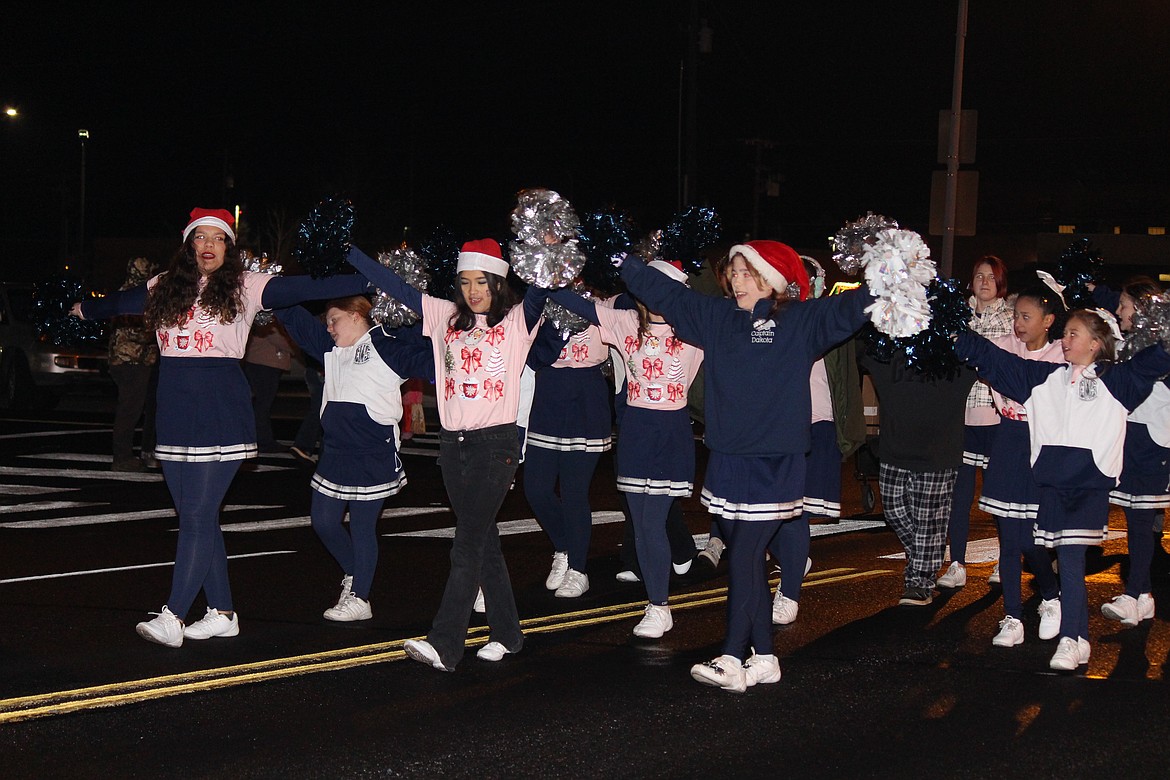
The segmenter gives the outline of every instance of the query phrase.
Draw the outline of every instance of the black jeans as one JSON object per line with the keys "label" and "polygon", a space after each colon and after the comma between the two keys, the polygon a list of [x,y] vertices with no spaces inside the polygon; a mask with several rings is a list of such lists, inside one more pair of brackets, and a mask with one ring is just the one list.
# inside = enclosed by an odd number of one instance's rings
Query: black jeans
{"label": "black jeans", "polygon": [[109,372],[117,387],[118,395],[112,434],[112,453],[114,462],[123,461],[133,458],[133,438],[136,425],[145,412],[141,448],[144,453],[154,449],[154,400],[152,391],[157,381],[152,381],[157,366],[137,364],[120,364],[110,366]]}
{"label": "black jeans", "polygon": [[447,669],[453,669],[463,656],[470,617],[478,588],[483,588],[491,640],[500,643],[512,653],[524,645],[517,610],[496,524],[496,517],[513,481],[519,458],[519,444],[515,423],[468,431],[441,431],[439,464],[450,503],[456,518],[456,529],[450,557],[451,569],[439,609],[427,638]]}

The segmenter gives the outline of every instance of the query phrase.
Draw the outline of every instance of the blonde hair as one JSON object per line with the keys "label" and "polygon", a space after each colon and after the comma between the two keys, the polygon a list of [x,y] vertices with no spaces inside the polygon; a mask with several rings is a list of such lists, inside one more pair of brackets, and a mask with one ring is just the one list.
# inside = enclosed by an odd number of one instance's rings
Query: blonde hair
{"label": "blonde hair", "polygon": [[1084,309],[1077,309],[1068,314],[1067,323],[1076,320],[1082,323],[1089,331],[1090,335],[1100,343],[1101,349],[1097,356],[1098,361],[1112,362],[1116,360],[1117,342],[1108,323],[1096,312]]}

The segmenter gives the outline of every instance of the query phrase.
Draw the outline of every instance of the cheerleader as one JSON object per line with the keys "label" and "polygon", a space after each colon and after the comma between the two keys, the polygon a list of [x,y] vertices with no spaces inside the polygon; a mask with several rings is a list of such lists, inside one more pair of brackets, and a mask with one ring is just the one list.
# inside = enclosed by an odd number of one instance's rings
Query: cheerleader
{"label": "cheerleader", "polygon": [[[181,647],[184,638],[199,640],[235,636],[240,632],[227,574],[227,560],[218,511],[242,460],[257,456],[256,429],[249,388],[240,366],[253,320],[260,309],[290,306],[302,301],[363,293],[367,281],[358,274],[317,280],[306,277],[281,277],[245,271],[235,240],[234,218],[229,211],[195,208],[182,234],[183,244],[166,271],[139,287],[73,306],[73,315],[98,320],[121,314],[143,314],[147,324],[155,329],[160,351],[155,457],[159,460],[180,521],[170,596],[154,619],[137,624],[136,631],[146,640],[172,647]],[[201,589],[208,603],[205,617],[186,627],[183,621]]]}
{"label": "cheerleader", "polygon": [[770,595],[764,564],[765,547],[782,522],[801,516],[811,413],[808,377],[815,359],[848,337],[865,322],[864,307],[873,300],[865,289],[806,303],[809,279],[795,250],[776,241],[754,241],[731,248],[725,274],[734,298],[716,298],[698,293],[635,262],[622,263],[621,274],[629,290],[652,310],[661,312],[684,342],[703,348],[707,363],[704,373],[705,440],[710,453],[701,501],[721,524],[729,561],[728,626],[722,656],[694,666],[690,673],[697,681],[740,693],[751,685],[777,682],[782,675],[773,648]]}
{"label": "cheerleader", "polygon": [[[993,405],[989,386],[982,382],[975,382],[966,401],[963,462],[957,473],[948,528],[951,563],[946,571],[936,581],[938,588],[959,589],[966,584],[966,550],[969,532],[970,513],[974,497],[976,470],[988,468],[989,453],[998,429],[999,418]],[[987,255],[976,261],[972,273],[970,305],[972,312],[970,326],[973,331],[989,339],[1011,335],[1013,328],[1013,310],[1007,303],[1007,273],[1005,264],[998,257]],[[991,574],[990,582],[998,582],[1000,573],[998,563]]]}
{"label": "cheerleader", "polygon": [[453,671],[463,657],[469,622],[478,590],[482,588],[491,640],[476,653],[481,660],[496,661],[521,649],[523,640],[516,606],[495,520],[513,481],[521,452],[516,420],[520,399],[520,377],[539,324],[547,291],[531,285],[520,306],[506,279],[509,267],[496,240],[484,239],[464,243],[457,262],[458,286],[454,302],[432,297],[409,286],[399,276],[353,247],[348,256],[349,262],[381,289],[422,316],[423,332],[432,342],[437,379],[437,404],[441,424],[439,465],[456,522],[450,572],[438,612],[425,640],[407,640],[403,646],[409,657],[443,671]]}
{"label": "cheerleader", "polygon": [[[1151,591],[1150,573],[1156,541],[1154,530],[1155,521],[1170,504],[1170,433],[1170,390],[1164,380],[1155,385],[1148,399],[1130,414],[1127,423],[1123,466],[1119,484],[1110,494],[1110,504],[1122,507],[1126,517],[1129,570],[1125,583],[1125,591],[1101,607],[1102,614],[1128,628],[1154,617],[1155,604]],[[1124,333],[1131,332],[1134,309],[1151,296],[1161,294],[1161,287],[1149,277],[1136,277],[1128,281],[1117,296],[1101,285],[1093,290],[1094,300],[1116,310],[1120,329]]]}
{"label": "cheerleader", "polygon": [[[617,347],[624,359],[627,385],[626,406],[616,454],[617,487],[625,496],[633,523],[638,560],[648,599],[642,620],[633,629],[634,636],[659,639],[674,626],[668,601],[671,566],[671,548],[666,529],[667,516],[674,499],[692,494],[695,464],[693,437],[687,403],[687,392],[704,358],[703,351],[680,339],[676,332],[653,307],[639,305],[638,311],[619,311],[593,304],[567,291],[552,293],[553,299],[597,325],[604,340]],[[648,264],[659,272],[650,275],[670,278],[672,284],[685,286],[688,277],[679,264],[656,260]]]}
{"label": "cheerleader", "polygon": [[1038,543],[1057,550],[1061,601],[1060,641],[1049,665],[1056,670],[1074,670],[1090,660],[1085,564],[1087,545],[1101,545],[1107,526],[1109,494],[1121,473],[1127,415],[1145,400],[1160,377],[1170,372],[1170,355],[1160,346],[1149,347],[1124,364],[1112,364],[1119,334],[1109,312],[1079,309],[1071,312],[1061,341],[1066,364],[1031,361],[1012,355],[969,331],[958,336],[956,354],[977,368],[993,387],[1009,398],[1021,399],[1028,416],[1032,470],[1038,486],[1038,510],[1033,533]]}
{"label": "cheerleader", "polygon": [[[544,586],[559,598],[577,598],[589,590],[589,578],[586,572],[592,525],[589,488],[601,454],[612,446],[612,416],[609,403],[609,385],[600,368],[609,356],[600,329],[593,324],[569,338],[554,361],[535,368],[535,386],[527,427],[527,444],[524,461],[524,491],[531,508],[554,547],[553,562]],[[610,306],[610,301],[598,300],[599,305]]]}
{"label": "cheerleader", "polygon": [[[1026,560],[1035,578],[1035,587],[1041,596],[1038,638],[1048,640],[1058,636],[1061,615],[1058,585],[1048,552],[1034,541],[1033,527],[1038,511],[1038,489],[1029,464],[1030,448],[1027,411],[1024,405],[992,390],[993,402],[1001,418],[988,455],[979,507],[996,518],[999,543],[999,570],[1003,594],[1004,616],[991,643],[999,648],[1020,645],[1025,638],[1022,618],[1021,557]],[[1016,298],[1013,310],[1013,334],[992,339],[992,343],[1007,352],[1027,360],[1063,363],[1061,341],[1050,341],[1050,332],[1060,332],[1057,317],[1064,318],[1064,307],[1058,293],[1045,286],[1038,285],[1021,292]]]}
{"label": "cheerleader", "polygon": [[[395,338],[380,327],[373,327],[369,317],[371,305],[367,298],[357,296],[328,302],[323,325],[301,306],[277,311],[278,319],[304,352],[325,366],[325,381],[320,412],[323,431],[322,452],[312,479],[311,521],[315,532],[342,569],[341,594],[336,604],[322,613],[327,620],[346,622],[372,619],[369,597],[378,557],[376,527],[385,499],[398,493],[407,482],[398,453],[403,406],[399,389],[407,377],[434,378],[431,353],[421,336],[412,340]],[[348,509],[349,530],[342,524]]]}

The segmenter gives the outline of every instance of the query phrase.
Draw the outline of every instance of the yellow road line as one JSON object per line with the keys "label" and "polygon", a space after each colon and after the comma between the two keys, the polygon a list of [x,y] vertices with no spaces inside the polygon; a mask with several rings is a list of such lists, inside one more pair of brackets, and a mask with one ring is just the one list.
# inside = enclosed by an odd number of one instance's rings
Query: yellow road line
{"label": "yellow road line", "polygon": [[[402,649],[405,638],[393,641],[150,678],[0,700],[0,724],[70,713],[88,709],[118,706],[162,698],[323,672],[335,671],[383,662],[394,662],[406,657]],[[526,634],[548,633],[632,619],[642,614],[645,602],[634,602],[526,619],[520,622]],[[830,569],[811,575],[802,587],[806,588],[895,573],[887,570],[857,571],[853,569]],[[672,598],[671,610],[691,609],[725,601],[727,589],[723,587],[680,594]],[[468,648],[487,643],[486,627],[474,627],[469,632]]]}

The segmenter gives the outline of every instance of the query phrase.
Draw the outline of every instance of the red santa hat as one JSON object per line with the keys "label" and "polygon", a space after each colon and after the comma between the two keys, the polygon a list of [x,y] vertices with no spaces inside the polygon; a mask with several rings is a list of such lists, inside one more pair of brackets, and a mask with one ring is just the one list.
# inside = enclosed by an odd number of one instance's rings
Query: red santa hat
{"label": "red santa hat", "polygon": [[796,285],[799,292],[799,300],[804,301],[808,298],[809,284],[808,275],[803,262],[797,252],[787,245],[780,242],[765,240],[757,240],[733,246],[729,251],[729,259],[741,254],[750,266],[755,269],[762,279],[778,293],[785,293],[790,284]]}
{"label": "red santa hat", "polygon": [[688,285],[688,274],[683,270],[681,262],[677,261],[653,260],[647,264],[649,268],[654,268],[674,280]]}
{"label": "red santa hat", "polygon": [[184,242],[197,226],[212,226],[221,229],[234,241],[236,237],[234,230],[235,221],[232,213],[224,209],[211,209],[195,208],[190,213],[189,222],[183,231],[182,235]]}
{"label": "red santa hat", "polygon": [[458,256],[457,267],[457,273],[467,270],[478,270],[504,277],[508,275],[509,267],[507,262],[502,259],[502,250],[498,242],[490,238],[484,238],[464,243]]}

